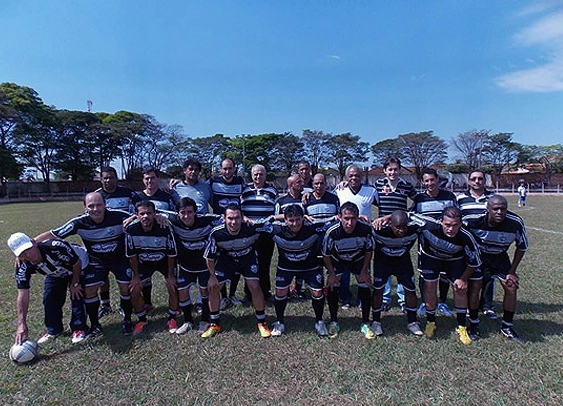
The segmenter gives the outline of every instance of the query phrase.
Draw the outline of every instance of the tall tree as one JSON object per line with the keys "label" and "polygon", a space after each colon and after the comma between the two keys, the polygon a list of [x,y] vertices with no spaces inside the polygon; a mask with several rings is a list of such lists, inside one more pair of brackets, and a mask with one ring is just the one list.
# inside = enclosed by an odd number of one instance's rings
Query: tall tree
{"label": "tall tree", "polygon": [[303,159],[304,153],[303,143],[299,140],[301,139],[288,131],[280,136],[274,145],[274,149],[271,151],[274,158],[275,165],[275,169],[282,171],[289,176],[295,169],[298,162]]}
{"label": "tall tree", "polygon": [[153,133],[149,133],[148,139],[144,146],[144,157],[149,165],[159,169],[166,167],[164,166],[179,164],[185,156],[190,143],[183,132],[182,126],[178,125],[158,124],[152,128]]}
{"label": "tall tree", "polygon": [[353,135],[350,132],[346,133],[334,135],[327,139],[325,145],[335,163],[341,179],[343,179],[345,175],[345,171],[347,166],[353,163],[361,163],[368,160],[369,147],[369,143],[361,141],[359,136]]}
{"label": "tall tree", "polygon": [[386,139],[378,142],[371,147],[371,151],[374,157],[374,164],[381,167],[388,158],[393,156],[402,159],[404,158],[401,152],[399,140],[397,138],[393,139]]}
{"label": "tall tree", "polygon": [[417,175],[420,175],[422,168],[435,164],[443,163],[447,156],[447,144],[441,139],[433,134],[433,131],[423,131],[425,132],[403,134],[398,136],[398,141],[400,146],[400,150],[406,164],[413,166]]}
{"label": "tall tree", "polygon": [[306,158],[308,159],[312,169],[313,174],[316,174],[323,163],[328,157],[327,153],[326,142],[331,136],[331,134],[327,134],[322,131],[306,129],[302,133],[301,142],[302,142]]}
{"label": "tall tree", "polygon": [[81,180],[90,180],[94,174],[97,162],[96,156],[90,152],[95,148],[95,140],[94,135],[97,130],[97,126],[100,122],[99,118],[94,113],[79,111],[57,110],[54,115],[57,122],[56,129],[58,133],[58,142],[59,146],[56,153],[54,167],[62,172],[62,174],[68,175],[72,181]]}
{"label": "tall tree", "polygon": [[452,138],[451,142],[454,147],[461,155],[460,161],[464,163],[469,171],[480,168],[483,163],[483,150],[486,142],[489,136],[489,130],[483,130],[474,130],[458,134],[458,137]]}
{"label": "tall tree", "polygon": [[485,163],[489,165],[492,169],[494,174],[496,175],[497,183],[498,185],[501,173],[512,163],[516,162],[518,154],[521,148],[520,144],[512,141],[512,133],[499,133],[488,136],[483,148]]}
{"label": "tall tree", "polygon": [[195,138],[190,141],[190,145],[188,149],[189,154],[196,156],[202,164],[203,168],[203,173],[211,174],[216,169],[220,166],[220,161],[226,151],[230,148],[231,144],[230,139],[222,134],[217,134],[207,137],[201,137]]}

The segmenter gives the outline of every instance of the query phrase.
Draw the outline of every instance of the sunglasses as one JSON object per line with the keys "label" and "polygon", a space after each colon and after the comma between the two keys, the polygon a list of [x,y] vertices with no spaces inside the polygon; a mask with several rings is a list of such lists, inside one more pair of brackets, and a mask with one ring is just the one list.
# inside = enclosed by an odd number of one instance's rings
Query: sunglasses
{"label": "sunglasses", "polygon": [[484,180],[484,178],[482,177],[471,177],[473,178],[469,178],[469,180],[476,181],[480,180]]}

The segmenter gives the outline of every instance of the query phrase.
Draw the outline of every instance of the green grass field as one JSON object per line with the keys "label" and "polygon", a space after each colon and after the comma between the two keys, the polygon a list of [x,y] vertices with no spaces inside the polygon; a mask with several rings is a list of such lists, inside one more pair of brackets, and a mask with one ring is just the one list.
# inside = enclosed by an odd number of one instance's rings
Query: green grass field
{"label": "green grass field", "polygon": [[[82,211],[80,202],[0,205],[0,405],[68,405],[80,403],[90,405],[225,405],[328,404],[404,404],[563,405],[563,280],[562,276],[563,218],[563,197],[544,197],[531,195],[526,208],[516,208],[515,197],[510,197],[511,208],[526,220],[531,247],[520,266],[521,287],[514,329],[527,341],[520,345],[506,341],[498,333],[500,321],[482,320],[481,327],[484,338],[468,347],[456,340],[454,319],[439,317],[437,336],[432,340],[407,335],[406,319],[396,307],[383,316],[385,335],[369,342],[359,331],[359,311],[355,309],[339,312],[343,331],[337,340],[319,339],[313,329],[314,318],[309,302],[290,302],[287,311],[287,335],[278,338],[260,339],[251,309],[242,307],[227,309],[222,316],[223,334],[205,341],[192,332],[182,336],[170,335],[165,329],[167,300],[162,278],[155,278],[155,303],[158,309],[149,320],[148,331],[137,338],[121,336],[119,315],[113,314],[102,320],[105,336],[94,341],[72,346],[67,336],[41,347],[38,359],[30,365],[17,366],[6,355],[13,342],[16,314],[15,304],[16,290],[13,275],[13,256],[4,242],[12,232],[23,231],[33,236],[59,224]],[[34,276],[28,323],[32,337],[38,338],[44,331],[41,298],[42,276]],[[112,283],[112,306],[117,307],[117,287]],[[274,322],[274,308],[267,308],[268,322]],[[498,310],[501,298],[499,287],[496,298]]]}

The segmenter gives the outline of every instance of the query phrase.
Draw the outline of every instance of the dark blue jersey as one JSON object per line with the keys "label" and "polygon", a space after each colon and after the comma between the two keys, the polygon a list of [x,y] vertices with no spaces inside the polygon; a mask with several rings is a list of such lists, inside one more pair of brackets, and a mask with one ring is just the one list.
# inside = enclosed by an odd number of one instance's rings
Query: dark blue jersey
{"label": "dark blue jersey", "polygon": [[528,242],[526,230],[522,219],[514,213],[508,211],[505,220],[497,226],[493,227],[488,224],[488,214],[486,213],[479,215],[466,218],[467,227],[475,239],[483,256],[488,255],[495,255],[505,253],[514,242],[518,250],[525,251],[528,249]]}
{"label": "dark blue jersey", "polygon": [[392,258],[397,258],[406,256],[410,256],[410,251],[418,238],[418,232],[421,226],[414,224],[407,225],[407,230],[404,236],[399,237],[395,235],[389,226],[383,228],[379,230],[374,230],[375,251],[374,256],[376,264],[380,260],[384,260]]}
{"label": "dark blue jersey", "polygon": [[78,262],[80,258],[72,247],[70,243],[57,239],[53,239],[42,242],[36,244],[41,254],[42,261],[37,264],[33,264],[27,261],[21,261],[19,265],[16,269],[15,275],[16,283],[18,289],[29,289],[31,284],[31,275],[37,273],[56,278],[63,278],[70,277],[73,273],[73,266]]}
{"label": "dark blue jersey", "polygon": [[334,194],[326,191],[321,198],[316,198],[313,192],[308,197],[307,203],[305,206],[305,214],[306,214],[314,219],[314,223],[326,223],[334,220],[338,214],[340,209],[339,198]]}
{"label": "dark blue jersey", "polygon": [[347,234],[339,221],[328,229],[324,238],[322,252],[323,256],[330,256],[335,262],[350,263],[362,263],[366,254],[373,252],[374,248],[373,229],[370,225],[358,222],[353,232],[349,234]]}
{"label": "dark blue jersey", "polygon": [[214,214],[224,214],[227,206],[232,203],[239,204],[242,193],[245,183],[241,176],[234,176],[230,182],[227,182],[223,176],[212,176],[208,181],[212,191],[212,200],[211,204]]}
{"label": "dark blue jersey", "polygon": [[459,194],[456,198],[458,207],[459,207],[462,213],[462,219],[464,219],[468,216],[480,215],[486,212],[486,204],[489,198],[496,193],[485,190],[481,196],[477,197],[472,196],[470,192],[466,191]]}
{"label": "dark blue jersey", "polygon": [[470,232],[462,226],[456,236],[450,237],[444,234],[442,226],[438,221],[428,218],[425,225],[420,229],[419,249],[420,255],[424,255],[431,258],[444,261],[452,261],[465,260],[468,266],[475,267],[481,266],[481,261],[477,244]]}
{"label": "dark blue jersey", "polygon": [[164,214],[169,217],[176,211],[172,195],[160,189],[156,189],[158,190],[151,196],[148,195],[143,191],[136,192],[140,200],[148,200],[152,202],[155,206],[156,210]]}
{"label": "dark blue jersey", "polygon": [[379,211],[378,216],[380,217],[388,215],[397,210],[407,211],[407,202],[408,198],[413,199],[417,194],[417,192],[413,185],[401,178],[398,179],[397,185],[394,188],[386,177],[377,180],[374,185],[378,193],[379,199]]}
{"label": "dark blue jersey", "polygon": [[194,224],[190,227],[186,226],[178,217],[171,219],[172,228],[174,233],[178,255],[178,263],[180,267],[190,270],[203,270],[207,269],[206,263],[203,257],[209,236],[214,227],[218,225],[222,222],[221,216],[208,214],[206,215],[195,215]]}
{"label": "dark blue jersey", "polygon": [[117,186],[115,191],[110,193],[106,191],[102,188],[97,189],[95,192],[100,193],[104,199],[107,208],[112,209],[125,211],[129,213],[134,213],[135,209],[134,205],[140,200],[139,196],[131,189],[121,186]]}
{"label": "dark blue jersey", "polygon": [[100,261],[120,261],[124,259],[124,240],[123,221],[131,216],[127,213],[119,210],[111,210],[105,209],[104,218],[101,223],[95,223],[87,213],[74,218],[58,228],[51,230],[51,233],[57,237],[63,239],[71,235],[79,234],[91,258]]}
{"label": "dark blue jersey", "polygon": [[168,270],[168,257],[175,257],[177,254],[176,247],[172,231],[170,227],[162,227],[155,222],[151,230],[144,231],[141,225],[140,221],[135,221],[127,227],[125,234],[126,242],[125,249],[125,253],[128,258],[137,256],[138,260],[140,274],[148,271],[161,270]]}
{"label": "dark blue jersey", "polygon": [[299,205],[303,210],[302,197],[301,193],[298,197],[294,197],[289,193],[283,196],[277,198],[275,205],[275,213],[276,215],[280,214],[284,214],[285,209],[291,205]]}
{"label": "dark blue jersey", "polygon": [[263,220],[275,214],[275,202],[278,196],[277,190],[271,185],[267,184],[262,188],[257,188],[252,184],[248,184],[243,190],[241,197],[241,207],[243,215],[253,220]]}
{"label": "dark blue jersey", "polygon": [[204,255],[205,259],[219,260],[222,258],[227,258],[235,260],[242,260],[246,257],[256,257],[256,245],[261,232],[264,231],[264,225],[259,223],[252,225],[242,223],[241,228],[236,235],[230,234],[225,223],[214,228],[211,233],[206,248]]}
{"label": "dark blue jersey", "polygon": [[323,227],[311,225],[303,225],[298,234],[293,234],[287,225],[275,225],[272,230],[271,236],[278,249],[278,270],[293,272],[309,271],[319,269],[322,243]]}
{"label": "dark blue jersey", "polygon": [[437,196],[433,197],[426,193],[421,193],[415,196],[411,210],[416,213],[436,219],[441,219],[443,210],[447,207],[457,206],[456,196],[451,192],[446,190],[440,189]]}

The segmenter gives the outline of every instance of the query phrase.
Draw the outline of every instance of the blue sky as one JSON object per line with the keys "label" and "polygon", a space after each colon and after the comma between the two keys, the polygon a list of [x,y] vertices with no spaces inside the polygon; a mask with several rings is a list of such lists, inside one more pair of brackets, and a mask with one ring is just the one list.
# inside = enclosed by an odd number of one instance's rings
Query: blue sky
{"label": "blue sky", "polygon": [[253,134],[290,131],[299,136],[304,128],[334,133],[350,132],[372,143],[404,133],[430,130],[447,141],[461,132],[477,129],[514,133],[514,140],[526,144],[548,145],[563,142],[563,1],[494,1],[490,0],[412,1],[326,1],[130,1],[106,0],[88,1],[21,0],[0,2],[0,82],[13,82],[34,88],[45,102],[61,109],[86,110],[88,100],[93,100],[93,111],[113,112],[123,110],[150,114],[163,123],[182,125],[189,136]]}

